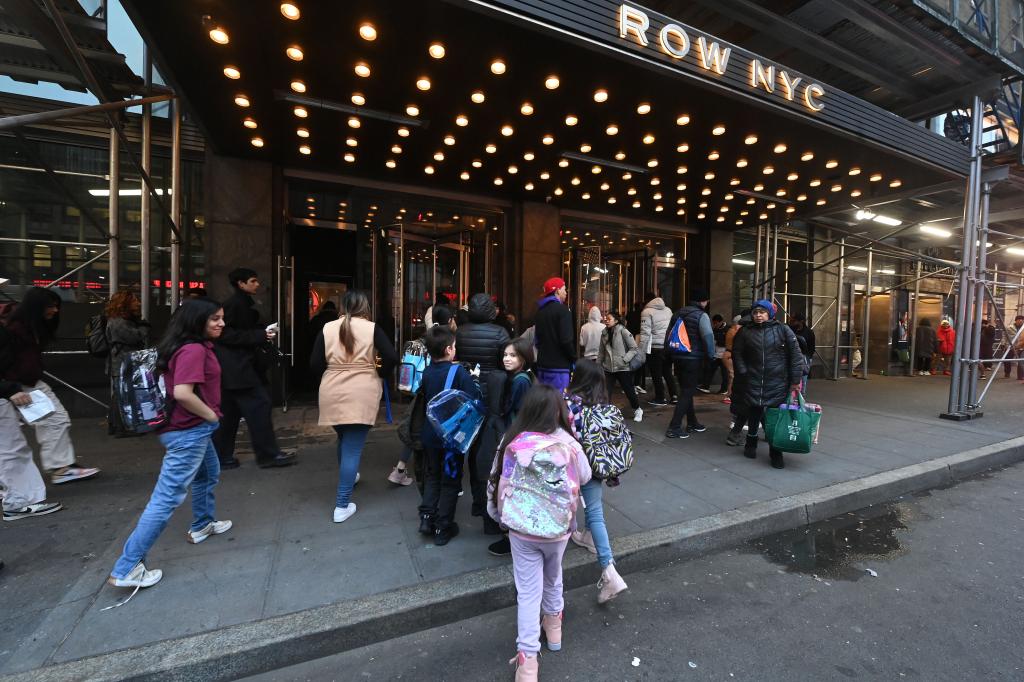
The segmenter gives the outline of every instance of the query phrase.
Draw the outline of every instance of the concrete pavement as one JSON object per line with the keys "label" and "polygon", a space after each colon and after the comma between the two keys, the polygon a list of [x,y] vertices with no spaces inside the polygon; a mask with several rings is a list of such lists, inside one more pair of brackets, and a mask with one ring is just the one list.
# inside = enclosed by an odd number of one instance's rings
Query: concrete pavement
{"label": "concrete pavement", "polygon": [[[302,626],[303,610],[337,606],[363,610],[344,615],[353,623],[393,604],[387,596],[405,588],[398,606],[414,612],[410,589],[437,599],[439,588],[482,607],[496,606],[509,598],[507,561],[489,556],[477,521],[469,518],[468,498],[460,506],[460,519],[467,531],[445,548],[436,548],[416,535],[416,489],[394,489],[384,479],[399,451],[392,429],[376,428],[368,442],[356,497],[360,513],[342,525],[329,522],[337,469],[329,433],[315,426],[315,411],[298,409],[277,417],[283,440],[301,445],[299,467],[261,471],[250,465],[224,473],[217,497],[221,517],[235,520],[233,531],[195,547],[184,542],[187,513],[177,513],[147,562],[165,570],[165,580],[121,608],[99,612],[125,594],[102,583],[150,491],[161,457],[153,439],[107,440],[95,423],[75,425],[76,442],[86,461],[106,469],[98,480],[59,488],[52,493],[68,505],[67,512],[0,527],[0,547],[8,567],[0,576],[0,598],[15,614],[0,626],[0,672],[14,672],[233,626],[241,653],[254,634],[242,625],[277,622],[278,630]],[[663,441],[668,410],[649,410],[643,424],[636,425],[638,464],[619,488],[606,490],[606,514],[616,551],[637,569],[657,554],[650,549],[685,542],[692,551],[723,541],[722,530],[743,519],[748,536],[766,523],[797,525],[876,495],[902,492],[909,479],[902,475],[883,489],[885,472],[921,464],[913,489],[948,481],[955,465],[934,460],[1020,435],[1018,405],[1024,386],[998,379],[983,420],[964,423],[939,421],[947,384],[940,378],[874,378],[869,381],[812,382],[810,398],[825,405],[822,441],[813,454],[787,456],[787,470],[770,470],[765,455],[753,463],[722,443],[729,415],[717,397],[703,397],[698,412],[710,430],[684,441]],[[596,570],[586,556],[571,554],[568,561],[579,566],[579,581],[596,580]],[[355,646],[367,641],[349,638],[310,646],[306,658],[320,651],[316,646]],[[420,613],[405,625],[416,630],[431,625]],[[991,452],[1014,458],[1017,452],[996,445]],[[781,499],[805,495],[796,506]],[[820,495],[818,512],[807,502]],[[291,621],[271,621],[292,613]],[[884,476],[865,485],[865,477]]]}

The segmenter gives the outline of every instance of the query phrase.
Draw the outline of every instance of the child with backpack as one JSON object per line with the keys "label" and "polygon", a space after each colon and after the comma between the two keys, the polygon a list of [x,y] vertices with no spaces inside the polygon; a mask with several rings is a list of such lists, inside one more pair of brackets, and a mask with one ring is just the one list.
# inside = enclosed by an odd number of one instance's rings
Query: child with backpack
{"label": "child with backpack", "polygon": [[488,487],[488,514],[509,530],[518,606],[517,654],[509,663],[516,665],[516,682],[537,681],[539,670],[540,635],[542,628],[550,651],[561,650],[563,609],[562,562],[580,496],[580,485],[590,481],[591,470],[581,447],[572,434],[569,413],[561,391],[539,383],[528,391],[517,416],[504,438],[492,470]]}
{"label": "child with backpack", "polygon": [[[448,447],[432,425],[424,425],[419,432],[424,454],[425,484],[419,509],[420,519],[419,533],[433,537],[435,546],[444,546],[460,532],[454,517],[463,474],[464,455]],[[424,404],[428,406],[432,399],[447,389],[462,391],[474,400],[480,400],[480,390],[469,371],[454,361],[456,350],[455,334],[446,326],[435,325],[426,331],[423,340],[433,362],[423,371],[421,386]]]}
{"label": "child with backpack", "polygon": [[[530,368],[532,364],[533,348],[529,341],[520,337],[508,343],[503,350],[502,362],[508,377],[505,383],[501,404],[501,423],[494,426],[501,431],[490,448],[494,449],[518,414],[525,396],[534,383],[534,378]],[[494,556],[508,556],[511,552],[511,546],[506,533],[500,540],[488,546],[488,552]]]}
{"label": "child with backpack", "polygon": [[595,361],[579,360],[567,393],[574,429],[592,469],[592,477],[582,488],[585,516],[585,530],[572,532],[571,538],[574,543],[597,555],[602,571],[598,585],[598,603],[605,603],[627,589],[627,585],[617,572],[603,513],[602,484],[606,483],[611,487],[618,486],[618,476],[632,466],[633,456],[631,436],[620,410],[610,403],[604,370]]}

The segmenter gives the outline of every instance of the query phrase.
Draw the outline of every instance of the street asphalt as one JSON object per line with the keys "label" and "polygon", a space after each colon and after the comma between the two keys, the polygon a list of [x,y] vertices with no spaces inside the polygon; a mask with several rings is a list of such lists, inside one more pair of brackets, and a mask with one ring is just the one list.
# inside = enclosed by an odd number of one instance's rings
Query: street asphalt
{"label": "street asphalt", "polygon": [[[607,606],[597,606],[594,586],[567,592],[562,651],[541,656],[541,679],[650,680],[1024,680],[1024,547],[1020,530],[1024,520],[1024,465],[1016,465],[948,488],[904,498],[788,532],[761,538],[727,551],[627,576],[631,590]],[[251,682],[355,680],[512,680],[506,661],[515,654],[515,609],[507,609],[250,678]]]}

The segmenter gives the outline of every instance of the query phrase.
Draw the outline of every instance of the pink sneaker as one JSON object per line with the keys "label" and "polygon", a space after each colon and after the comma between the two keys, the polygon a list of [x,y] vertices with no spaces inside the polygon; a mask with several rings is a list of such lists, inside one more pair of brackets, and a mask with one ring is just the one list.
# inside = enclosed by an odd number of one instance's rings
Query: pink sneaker
{"label": "pink sneaker", "polygon": [[613,599],[629,587],[617,572],[614,564],[610,564],[602,572],[598,585],[599,590],[598,603],[603,604]]}
{"label": "pink sneaker", "polygon": [[562,631],[562,622],[563,616],[561,611],[557,614],[551,615],[543,615],[541,623],[544,634],[547,641],[547,646],[550,651],[558,651],[561,649]]}
{"label": "pink sneaker", "polygon": [[591,553],[596,555],[597,553],[591,532],[588,530],[584,531],[573,531],[571,534],[571,539],[573,543],[588,550]]}
{"label": "pink sneaker", "polygon": [[515,682],[538,682],[539,670],[538,654],[528,655],[520,650],[515,657],[509,661],[509,665],[515,665],[516,669]]}

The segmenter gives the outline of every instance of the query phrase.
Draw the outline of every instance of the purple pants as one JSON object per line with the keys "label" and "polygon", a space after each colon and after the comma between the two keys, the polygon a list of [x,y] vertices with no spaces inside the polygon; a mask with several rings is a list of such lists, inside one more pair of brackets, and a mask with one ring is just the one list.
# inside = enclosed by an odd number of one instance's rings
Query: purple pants
{"label": "purple pants", "polygon": [[560,613],[563,609],[562,559],[569,539],[553,542],[540,542],[525,540],[510,532],[510,539],[518,606],[517,621],[518,625],[517,650],[532,654],[540,652],[541,614],[552,615]]}
{"label": "purple pants", "polygon": [[563,393],[567,391],[571,378],[571,373],[569,369],[547,369],[537,368],[535,372],[538,382],[554,387]]}

